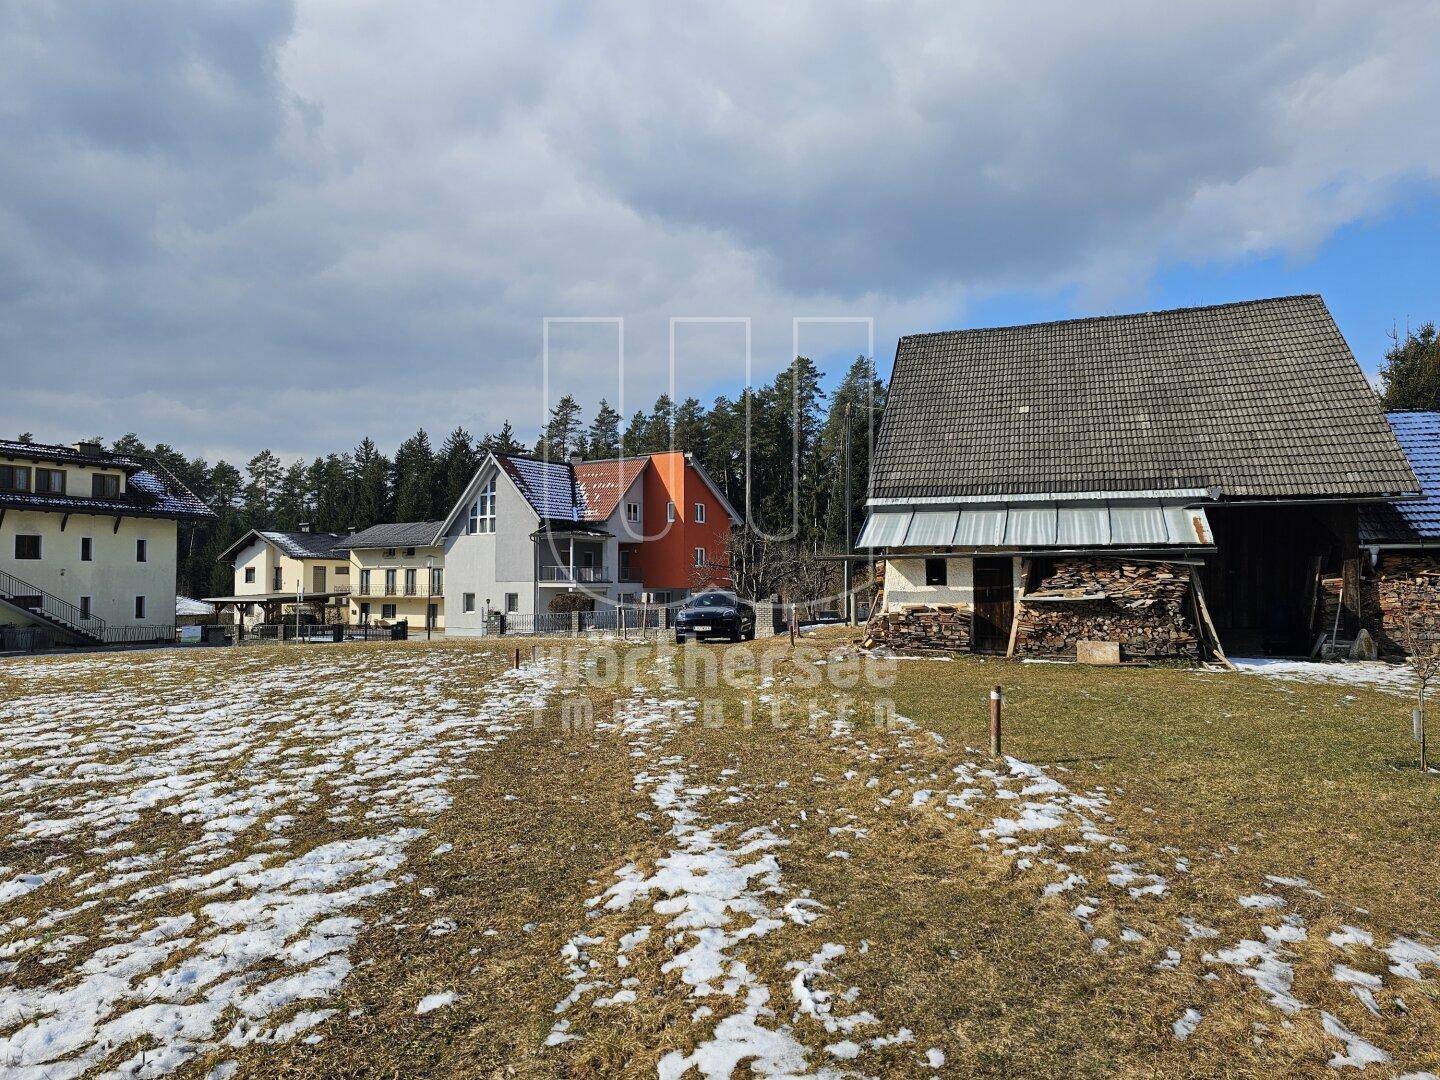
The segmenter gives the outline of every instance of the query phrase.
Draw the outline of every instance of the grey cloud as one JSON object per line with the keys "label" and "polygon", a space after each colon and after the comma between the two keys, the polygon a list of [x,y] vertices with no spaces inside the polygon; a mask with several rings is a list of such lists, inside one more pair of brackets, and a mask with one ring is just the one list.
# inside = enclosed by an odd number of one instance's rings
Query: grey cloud
{"label": "grey cloud", "polygon": [[[368,6],[301,0],[296,4],[10,5],[0,15],[0,357],[7,379],[0,428],[57,437],[128,428],[205,453],[314,452],[353,444],[364,433],[390,444],[417,428],[533,426],[538,418],[540,318],[563,313],[627,316],[627,410],[647,404],[665,384],[670,315],[752,315],[757,377],[785,361],[792,315],[875,314],[882,358],[898,333],[953,318],[970,297],[1009,289],[1076,288],[1126,295],[1163,261],[1305,250],[1342,224],[1383,209],[1401,182],[1433,179],[1440,75],[1423,51],[1440,23],[1435,3],[1393,4],[1378,12],[1327,5],[1238,5],[1191,10],[930,4],[477,6],[431,3]],[[683,387],[705,398],[739,384],[722,337],[684,353]],[[595,342],[568,368],[573,390],[588,401],[615,390],[607,347]]]}

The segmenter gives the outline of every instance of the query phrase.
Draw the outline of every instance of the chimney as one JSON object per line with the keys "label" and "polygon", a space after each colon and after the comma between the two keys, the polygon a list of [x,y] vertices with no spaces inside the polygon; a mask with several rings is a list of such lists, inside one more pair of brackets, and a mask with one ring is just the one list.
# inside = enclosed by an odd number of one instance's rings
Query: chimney
{"label": "chimney", "polygon": [[569,462],[572,467],[576,466],[582,463],[584,459],[582,453],[577,449],[571,451],[569,455]]}
{"label": "chimney", "polygon": [[77,453],[88,456],[98,456],[102,454],[102,447],[99,442],[91,441],[81,441],[73,444],[73,448]]}

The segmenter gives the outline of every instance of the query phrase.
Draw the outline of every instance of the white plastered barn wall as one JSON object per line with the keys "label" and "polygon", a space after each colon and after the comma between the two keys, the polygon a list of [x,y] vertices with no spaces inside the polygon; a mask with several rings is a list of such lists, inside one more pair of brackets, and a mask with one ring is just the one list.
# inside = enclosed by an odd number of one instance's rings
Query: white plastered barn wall
{"label": "white plastered barn wall", "polygon": [[[947,556],[947,585],[926,585],[925,556],[897,556],[885,558],[883,609],[887,611],[898,610],[907,604],[955,605],[973,611],[974,595],[973,576],[974,562],[972,557]],[[1011,557],[1013,591],[1015,599],[1019,600],[1023,587],[1020,557]]]}

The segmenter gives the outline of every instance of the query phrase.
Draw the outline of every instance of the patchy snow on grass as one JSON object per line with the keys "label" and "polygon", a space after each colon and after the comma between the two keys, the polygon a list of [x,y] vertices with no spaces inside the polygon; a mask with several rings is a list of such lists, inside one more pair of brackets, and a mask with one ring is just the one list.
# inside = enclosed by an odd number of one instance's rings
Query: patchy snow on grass
{"label": "patchy snow on grass", "polygon": [[[0,702],[0,824],[22,859],[27,848],[82,852],[91,857],[83,871],[63,863],[22,873],[0,869],[0,903],[40,903],[37,916],[0,924],[0,952],[12,966],[39,958],[44,975],[0,988],[0,1062],[10,1075],[65,1079],[102,1067],[118,1076],[160,1076],[217,1047],[292,1040],[325,1021],[333,1011],[298,1007],[333,997],[351,971],[350,950],[364,929],[368,906],[391,889],[427,819],[450,805],[449,784],[467,774],[473,754],[492,749],[547,699],[555,680],[548,668],[532,666],[498,674],[477,706],[464,705],[443,691],[444,652],[334,649],[278,659],[268,650],[214,657],[94,658],[46,665],[32,692]],[[94,926],[93,900],[76,904],[80,896],[103,897],[101,929],[84,936],[69,931],[78,919]]]}
{"label": "patchy snow on grass", "polygon": [[1365,687],[1388,693],[1409,696],[1415,692],[1414,674],[1408,664],[1388,664],[1380,662],[1331,662],[1258,658],[1232,658],[1232,662],[1241,673],[1298,682]]}
{"label": "patchy snow on grass", "polygon": [[443,991],[427,995],[418,1002],[415,1009],[416,1015],[424,1015],[437,1010],[448,1007],[453,1004],[456,999],[456,994],[452,991]]}
{"label": "patchy snow on grass", "polygon": [[813,924],[824,915],[824,906],[808,896],[787,897],[779,855],[790,843],[768,825],[748,828],[711,818],[707,807],[743,801],[747,790],[733,769],[723,770],[714,784],[702,781],[688,762],[667,745],[678,732],[697,721],[697,703],[664,693],[673,689],[673,669],[659,661],[660,695],[639,692],[618,709],[611,727],[625,737],[638,764],[633,787],[651,803],[646,819],[667,822],[667,850],[651,862],[620,866],[611,885],[585,902],[591,919],[640,916],[645,921],[619,935],[613,960],[605,960],[607,944],[601,931],[574,937],[561,954],[573,990],[554,1007],[558,1018],[546,1039],[547,1045],[559,1046],[584,1036],[574,1015],[583,1004],[595,1014],[636,1001],[640,981],[619,979],[639,947],[661,951],[660,971],[676,976],[692,998],[705,1002],[691,1012],[691,1021],[704,1026],[690,1049],[669,1051],[657,1064],[660,1078],[676,1078],[690,1074],[719,1079],[737,1075],[838,1077],[834,1069],[810,1063],[812,1053],[795,1033],[794,1024],[809,1018],[838,1038],[825,1045],[824,1053],[837,1061],[851,1062],[900,1036],[847,1037],[861,1029],[878,1027],[878,1018],[852,1005],[853,996],[830,989],[828,965],[846,954],[846,946],[832,942],[807,958],[788,962],[793,1019],[783,1017],[781,999],[746,960],[761,941],[770,950],[783,947],[784,930]]}
{"label": "patchy snow on grass", "polygon": [[[1265,874],[1264,883],[1270,890],[1241,895],[1230,917],[1254,928],[1244,933],[1223,935],[1193,915],[1179,916],[1180,947],[1168,947],[1163,925],[1143,934],[1123,922],[1171,889],[1159,866],[1187,873],[1198,858],[1172,848],[1157,849],[1128,839],[1111,812],[1113,793],[1103,788],[1074,791],[1044,767],[1007,757],[998,767],[990,757],[971,749],[941,766],[931,757],[909,763],[896,753],[914,748],[917,739],[946,745],[904,717],[895,717],[885,755],[896,775],[913,779],[909,786],[895,787],[872,774],[865,787],[886,791],[876,808],[905,813],[937,813],[957,826],[974,829],[977,849],[1009,859],[1017,872],[1040,878],[1039,897],[1064,903],[1098,956],[1109,957],[1154,941],[1165,953],[1148,967],[1155,972],[1183,971],[1223,992],[1218,970],[1229,969],[1251,984],[1280,1015],[1282,1027],[1304,1014],[1347,1045],[1331,1064],[1363,1068],[1380,1062],[1386,1051],[1338,1026],[1339,1021],[1295,993],[1296,965],[1314,963],[1292,947],[1310,938],[1304,920],[1295,913],[1276,918],[1291,905],[1286,890],[1323,900],[1306,879],[1293,875]],[[1413,938],[1398,937],[1379,951],[1390,961],[1390,974],[1400,978],[1427,979],[1430,965],[1440,969],[1440,952]],[[1338,981],[1371,1015],[1377,1012],[1376,992],[1384,981],[1340,964],[1333,970],[1312,971]],[[850,757],[857,777],[879,755],[872,741],[837,740],[836,749]],[[1374,933],[1349,924],[1328,938],[1336,948],[1374,945]],[[1188,1039],[1202,1015],[1192,1008],[1173,1023],[1176,1038]],[[1328,674],[1339,665],[1311,665],[1291,669],[1265,664],[1266,673]],[[1066,896],[1093,883],[1109,885],[1075,903]],[[1371,664],[1366,679],[1395,677],[1394,670]],[[953,776],[952,790],[936,782],[937,767]],[[1125,855],[1124,861],[1095,862],[1113,853]],[[1209,952],[1190,944],[1204,939]]]}
{"label": "patchy snow on grass", "polygon": [[1197,1028],[1203,1018],[1200,1012],[1192,1008],[1186,1008],[1182,1014],[1172,1025],[1172,1030],[1176,1038],[1182,1041],[1188,1040]]}

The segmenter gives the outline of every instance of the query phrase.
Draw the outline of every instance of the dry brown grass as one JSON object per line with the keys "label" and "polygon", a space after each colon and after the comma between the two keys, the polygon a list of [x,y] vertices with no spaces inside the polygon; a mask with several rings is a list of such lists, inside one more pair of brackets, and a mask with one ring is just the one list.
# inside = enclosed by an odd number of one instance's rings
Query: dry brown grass
{"label": "dry brown grass", "polygon": [[[847,951],[829,965],[831,989],[856,988],[853,1006],[876,1014],[866,1038],[908,1028],[914,1041],[867,1051],[854,1064],[870,1076],[920,1072],[925,1049],[944,1050],[947,1076],[1321,1075],[1341,1044],[1319,1031],[1322,1007],[1413,1070],[1440,1066],[1438,983],[1396,981],[1374,951],[1337,952],[1325,936],[1343,923],[1368,927],[1380,938],[1440,933],[1434,902],[1440,859],[1432,830],[1437,784],[1410,766],[1406,701],[1371,691],[1167,669],[1112,670],[960,660],[904,661],[890,689],[803,688],[793,666],[780,662],[779,691],[789,699],[784,727],[734,722],[754,684],[686,691],[725,706],[728,723],[683,725],[665,747],[712,790],[698,804],[711,821],[768,828],[788,842],[776,852],[787,898],[807,894],[825,906],[821,919],[748,942],[736,952],[772,993],[771,1005],[819,1066],[840,1036],[793,1009],[791,963],[835,942]],[[569,992],[560,950],[578,932],[604,937],[594,955],[608,965],[618,936],[656,917],[645,905],[586,918],[586,906],[627,862],[649,867],[673,845],[665,822],[633,784],[640,762],[615,732],[562,730],[558,696],[540,725],[512,733],[450,787],[453,805],[423,823],[429,835],[412,845],[397,887],[369,905],[335,1015],[315,1030],[322,1041],[211,1051],[188,1066],[195,1076],[232,1057],[246,1076],[651,1076],[667,1051],[691,1049],[714,1028],[667,962],[676,952],[658,932],[634,951],[625,973],[644,989],[634,1004],[597,1010],[587,998],[571,1013],[581,1040],[545,1048],[557,1002]],[[1092,884],[1054,898],[1041,893],[1056,874],[1040,864],[1024,869],[978,832],[1006,807],[991,798],[968,810],[909,804],[913,790],[943,787],[956,764],[982,759],[988,687],[1006,686],[1007,753],[1047,768],[1073,791],[1108,790],[1109,831],[1132,849],[1123,856],[1096,848],[1066,857]],[[1239,908],[1237,896],[1280,890],[1306,925],[1309,939],[1293,944],[1296,995],[1314,1006],[1287,1021],[1235,970],[1202,961],[1203,952],[1251,935],[1278,916]],[[446,643],[446,693],[465,703],[483,701],[512,644]],[[805,714],[811,703],[832,711],[840,697],[890,698],[923,732],[858,726],[841,738]],[[186,655],[197,694],[245,670],[285,669],[322,653],[280,649]],[[56,689],[152,678],[155,654],[55,664]],[[1166,895],[1133,899],[1102,882],[1118,858],[1169,870]],[[1386,976],[1380,1018],[1370,1016],[1329,974],[1336,961]],[[174,816],[148,813],[124,835],[171,852],[196,839]],[[58,853],[79,869],[86,846],[7,842],[0,863],[30,871]],[[364,822],[334,823],[315,805],[289,831],[297,849],[365,830]],[[0,921],[64,906],[63,888],[49,885],[0,908]],[[16,985],[40,986],[56,974],[27,953],[12,976]],[[1106,897],[1089,933],[1069,913],[1083,893]],[[104,904],[67,922],[63,932],[100,937]],[[21,678],[0,667],[0,696],[33,692],[33,663]],[[1180,1043],[1170,1026],[1185,1007],[1205,1014],[1193,1037]],[[1216,941],[1186,941],[1178,917],[1193,916],[1220,932]],[[416,1016],[417,1001],[442,988],[458,995],[454,1006]],[[1266,885],[1265,874],[1306,878],[1321,896]],[[586,687],[600,718],[627,687]],[[1169,947],[1184,954],[1177,970],[1155,969]],[[1103,954],[1091,951],[1095,935],[1118,943]],[[174,914],[176,905],[158,902],[143,915]],[[726,650],[786,650],[763,641]],[[456,925],[442,937],[428,932],[439,919]],[[743,787],[743,801],[726,801],[727,785]],[[1118,945],[1125,927],[1145,940]]]}

